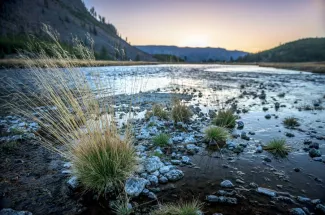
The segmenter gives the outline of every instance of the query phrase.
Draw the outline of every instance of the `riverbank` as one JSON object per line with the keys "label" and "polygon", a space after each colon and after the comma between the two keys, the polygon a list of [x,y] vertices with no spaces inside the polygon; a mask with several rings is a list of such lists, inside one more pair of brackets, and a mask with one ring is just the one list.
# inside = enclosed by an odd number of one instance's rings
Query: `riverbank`
{"label": "riverbank", "polygon": [[[96,60],[92,61],[84,60],[72,60],[74,61],[69,61],[69,62],[77,67],[89,67],[110,66],[125,66],[144,65],[156,65],[159,63],[155,62],[135,61],[112,61]],[[9,68],[23,68],[27,66],[26,60],[20,59],[0,59],[0,69]],[[59,67],[66,67],[66,61],[62,60],[52,60],[52,62],[48,62],[48,59],[45,65],[45,61],[43,65],[38,65],[36,66],[46,67],[48,66],[46,64],[53,64],[57,65]],[[28,62],[31,63],[35,63],[36,61],[32,62]],[[30,66],[34,66],[36,65],[32,65]]]}
{"label": "riverbank", "polygon": [[286,69],[302,71],[306,71],[316,73],[325,73],[325,62],[305,62],[301,63],[259,63],[257,64],[261,67],[270,67],[275,68]]}

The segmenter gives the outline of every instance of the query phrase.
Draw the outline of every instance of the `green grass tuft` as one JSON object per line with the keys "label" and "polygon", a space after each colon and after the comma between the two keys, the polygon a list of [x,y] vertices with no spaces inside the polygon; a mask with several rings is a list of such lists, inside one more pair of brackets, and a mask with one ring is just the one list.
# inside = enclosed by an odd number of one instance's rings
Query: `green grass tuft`
{"label": "green grass tuft", "polygon": [[162,133],[158,135],[153,138],[153,143],[158,146],[164,147],[167,146],[170,138],[169,135]]}
{"label": "green grass tuft", "polygon": [[216,124],[214,125],[228,128],[234,128],[236,126],[236,122],[237,116],[234,115],[233,111],[229,110],[223,111],[224,110],[219,110],[215,118],[213,120],[213,124]]}
{"label": "green grass tuft", "polygon": [[169,118],[169,113],[163,109],[163,107],[159,105],[155,104],[154,106],[153,104],[152,111],[147,111],[145,115],[145,118],[148,119],[153,116],[157,116],[159,118],[164,120],[168,120]]}
{"label": "green grass tuft", "polygon": [[203,204],[199,202],[196,200],[195,200],[191,202],[187,202],[176,204],[168,204],[160,206],[160,208],[152,213],[154,215],[197,215],[199,210],[202,208]]}
{"label": "green grass tuft", "polygon": [[186,122],[190,121],[191,116],[192,118],[193,113],[191,111],[185,104],[181,103],[181,101],[177,99],[176,98],[173,102],[173,106],[171,116],[172,114],[172,119],[176,122]]}
{"label": "green grass tuft", "polygon": [[262,148],[267,151],[268,151],[273,154],[273,155],[282,157],[286,157],[290,150],[289,146],[287,146],[286,141],[285,139],[275,139],[271,141],[268,144]]}
{"label": "green grass tuft", "polygon": [[211,126],[205,130],[205,139],[207,142],[216,141],[218,143],[222,143],[226,142],[227,138],[229,137],[229,133],[228,130],[222,127],[219,127]]}
{"label": "green grass tuft", "polygon": [[296,127],[300,126],[299,122],[298,122],[297,118],[293,117],[288,117],[283,120],[283,124],[288,127]]}
{"label": "green grass tuft", "polygon": [[129,200],[127,197],[126,200],[117,200],[117,201],[113,203],[112,207],[113,211],[116,215],[128,215],[132,214],[133,210],[132,207],[129,207]]}

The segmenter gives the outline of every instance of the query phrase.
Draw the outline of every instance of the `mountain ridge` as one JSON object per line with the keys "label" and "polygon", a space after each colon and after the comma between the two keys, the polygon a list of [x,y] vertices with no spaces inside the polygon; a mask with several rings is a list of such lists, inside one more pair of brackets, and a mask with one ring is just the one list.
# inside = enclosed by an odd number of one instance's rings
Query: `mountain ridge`
{"label": "mountain ridge", "polygon": [[241,51],[235,50],[228,50],[224,48],[206,47],[180,47],[172,45],[136,45],[136,47],[145,52],[152,55],[159,54],[164,54],[173,55],[181,58],[188,62],[192,62],[221,61],[229,61],[238,59],[238,58],[249,53]]}

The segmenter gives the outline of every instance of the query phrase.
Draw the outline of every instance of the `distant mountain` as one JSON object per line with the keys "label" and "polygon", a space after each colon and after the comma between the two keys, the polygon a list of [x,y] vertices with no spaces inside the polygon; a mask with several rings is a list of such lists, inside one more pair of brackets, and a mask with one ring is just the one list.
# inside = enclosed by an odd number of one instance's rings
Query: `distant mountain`
{"label": "distant mountain", "polygon": [[94,48],[97,57],[101,59],[120,60],[126,60],[130,59],[137,60],[155,60],[151,56],[132,46],[126,41],[122,39],[114,25],[108,22],[93,10],[88,11],[84,4],[81,0],[0,0],[0,58],[10,54],[14,54],[16,48],[19,48],[26,43],[26,34],[32,34],[38,36],[42,35],[41,27],[42,23],[48,24],[56,30],[60,35],[60,40],[67,43],[71,42],[72,35],[82,40],[86,40],[86,35],[88,32],[93,39],[95,44]]}
{"label": "distant mountain", "polygon": [[170,46],[149,45],[147,46],[135,46],[139,49],[145,52],[153,55],[158,54],[173,55],[183,59],[188,62],[203,62],[210,61],[230,61],[231,59],[235,60],[242,56],[244,56],[248,54],[247,52],[239,51],[236,50],[232,51],[227,50],[222,48],[209,48],[211,47],[201,48],[184,47]]}
{"label": "distant mountain", "polygon": [[269,50],[264,51],[254,54],[249,54],[243,57],[241,57],[236,61],[241,62],[298,62],[325,61],[325,38],[305,38],[307,39],[302,39],[287,43],[274,48]]}

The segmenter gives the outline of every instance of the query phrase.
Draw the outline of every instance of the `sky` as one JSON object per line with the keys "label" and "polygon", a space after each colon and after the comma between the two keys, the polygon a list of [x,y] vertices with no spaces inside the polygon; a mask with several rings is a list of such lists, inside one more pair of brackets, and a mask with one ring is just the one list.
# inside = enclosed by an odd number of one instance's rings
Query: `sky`
{"label": "sky", "polygon": [[124,39],[126,36],[132,45],[169,45],[199,47],[220,47],[232,50],[241,50],[251,52],[256,52],[272,48],[286,42],[308,37],[325,37],[325,0],[83,0],[88,8],[94,6],[97,13],[105,17],[110,23],[114,24]]}

